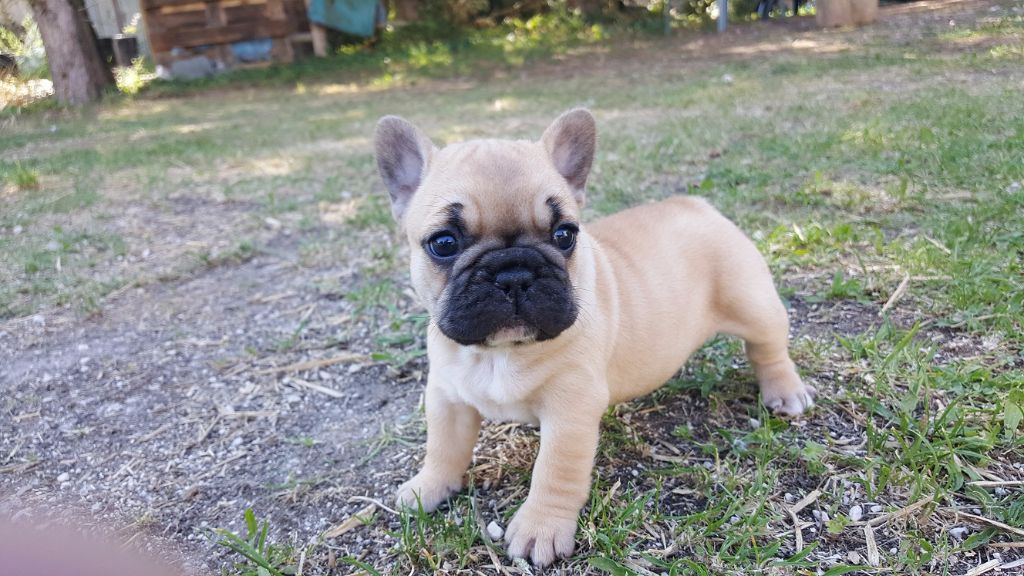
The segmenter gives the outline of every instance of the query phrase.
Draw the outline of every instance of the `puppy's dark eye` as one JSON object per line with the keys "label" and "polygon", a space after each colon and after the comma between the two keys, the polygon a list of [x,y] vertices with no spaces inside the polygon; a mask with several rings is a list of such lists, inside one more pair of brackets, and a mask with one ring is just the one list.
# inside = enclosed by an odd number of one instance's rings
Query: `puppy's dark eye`
{"label": "puppy's dark eye", "polygon": [[459,250],[459,243],[457,239],[453,234],[446,232],[441,232],[431,237],[427,243],[427,247],[430,254],[437,258],[444,259],[449,258],[457,254]]}
{"label": "puppy's dark eye", "polygon": [[554,230],[552,238],[556,247],[563,251],[569,251],[575,244],[578,230],[574,225],[568,224],[563,224]]}

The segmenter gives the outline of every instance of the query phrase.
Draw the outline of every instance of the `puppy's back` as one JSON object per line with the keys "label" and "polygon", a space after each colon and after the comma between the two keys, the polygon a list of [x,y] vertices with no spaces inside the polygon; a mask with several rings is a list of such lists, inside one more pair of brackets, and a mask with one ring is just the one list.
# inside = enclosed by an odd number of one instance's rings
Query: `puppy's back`
{"label": "puppy's back", "polygon": [[646,393],[660,385],[675,372],[687,357],[707,339],[716,333],[724,311],[730,309],[736,294],[755,279],[758,285],[772,282],[766,264],[754,245],[741,230],[703,199],[692,197],[676,197],[635,207],[588,224],[585,230],[602,248],[610,268],[616,300],[615,352],[609,371],[613,403],[627,400]]}
{"label": "puppy's back", "polygon": [[[715,236],[724,232],[729,237],[740,231],[703,198],[690,196],[676,196],[657,202],[635,206],[587,224],[586,229],[605,248],[619,254],[626,260],[643,260],[641,253],[656,249],[658,256],[669,257],[663,250],[670,249],[690,250],[705,247],[705,242],[714,242]],[[628,246],[630,250],[622,250]]]}

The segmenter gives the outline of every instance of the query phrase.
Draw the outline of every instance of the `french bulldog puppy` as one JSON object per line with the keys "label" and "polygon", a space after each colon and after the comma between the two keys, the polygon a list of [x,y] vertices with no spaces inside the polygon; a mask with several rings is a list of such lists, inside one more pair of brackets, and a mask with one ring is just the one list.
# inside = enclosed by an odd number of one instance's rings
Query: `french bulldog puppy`
{"label": "french bulldog puppy", "polygon": [[595,120],[587,110],[577,108],[560,116],[538,141],[475,140],[437,148],[415,126],[397,116],[382,117],[377,126],[375,144],[378,167],[390,196],[392,210],[411,247],[411,283],[429,313],[428,346],[429,372],[425,394],[427,449],[422,470],[398,489],[398,504],[431,512],[462,486],[483,419],[531,423],[540,426],[540,446],[528,495],[504,533],[508,553],[542,566],[572,554],[578,514],[587,500],[602,416],[608,407],[651,392],[668,380],[703,342],[719,332],[741,337],[758,380],[764,405],[784,415],[796,415],[812,406],[815,390],[802,382],[788,353],[788,319],[764,259],[742,232],[702,199],[681,197],[639,206],[585,225],[580,218],[596,144]]}

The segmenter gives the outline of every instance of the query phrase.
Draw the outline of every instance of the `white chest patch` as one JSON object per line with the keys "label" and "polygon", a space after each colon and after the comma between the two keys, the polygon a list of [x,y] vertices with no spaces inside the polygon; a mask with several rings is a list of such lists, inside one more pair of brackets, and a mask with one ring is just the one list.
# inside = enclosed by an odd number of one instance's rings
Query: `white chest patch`
{"label": "white chest patch", "polygon": [[484,418],[494,421],[514,421],[537,425],[538,419],[526,401],[529,390],[523,386],[523,380],[517,376],[518,371],[505,351],[496,351],[481,354],[468,352],[462,362],[452,363],[445,372],[445,377],[457,398],[476,408]]}

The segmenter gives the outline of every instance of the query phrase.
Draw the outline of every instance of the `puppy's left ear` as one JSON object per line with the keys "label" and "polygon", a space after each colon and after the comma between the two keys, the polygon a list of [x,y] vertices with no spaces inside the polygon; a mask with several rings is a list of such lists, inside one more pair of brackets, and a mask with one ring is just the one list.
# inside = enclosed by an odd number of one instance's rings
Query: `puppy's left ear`
{"label": "puppy's left ear", "polygon": [[419,187],[426,173],[431,157],[436,149],[432,142],[412,124],[402,118],[395,116],[384,116],[377,124],[375,136],[375,152],[379,171],[389,194],[394,218],[401,223],[405,211],[413,195]]}
{"label": "puppy's left ear", "polygon": [[596,147],[596,126],[595,119],[589,111],[583,108],[576,108],[563,114],[548,127],[542,136],[541,141],[548,153],[556,169],[568,182],[579,205],[583,205],[585,197],[585,184],[591,168]]}

